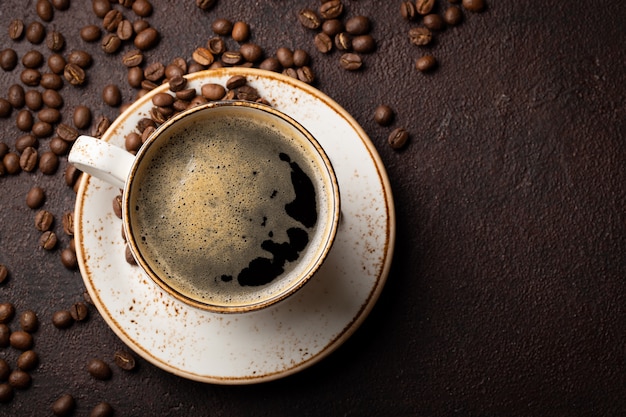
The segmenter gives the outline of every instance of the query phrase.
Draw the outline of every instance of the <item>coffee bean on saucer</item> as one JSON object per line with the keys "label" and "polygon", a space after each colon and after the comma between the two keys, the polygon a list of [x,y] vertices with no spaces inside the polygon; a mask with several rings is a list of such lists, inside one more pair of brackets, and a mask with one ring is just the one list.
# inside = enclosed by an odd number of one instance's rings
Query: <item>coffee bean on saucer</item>
{"label": "coffee bean on saucer", "polygon": [[87,370],[92,377],[99,380],[109,380],[112,376],[112,371],[109,365],[105,362],[99,359],[91,359],[87,365]]}
{"label": "coffee bean on saucer", "polygon": [[15,308],[12,303],[4,302],[6,303],[0,303],[0,324],[6,324],[10,322],[13,318],[15,313]]}
{"label": "coffee bean on saucer", "polygon": [[37,353],[33,350],[29,350],[22,352],[19,356],[17,360],[17,367],[23,371],[30,371],[36,368],[39,362],[39,358]]}
{"label": "coffee bean on saucer", "polygon": [[117,366],[126,371],[130,371],[136,368],[136,362],[134,356],[130,353],[126,351],[120,350],[115,352],[114,357],[114,361]]}
{"label": "coffee bean on saucer", "polygon": [[29,374],[19,369],[17,369],[12,371],[8,378],[8,382],[11,387],[22,390],[27,389],[31,384],[32,380]]}
{"label": "coffee bean on saucer", "polygon": [[52,318],[52,322],[55,327],[59,329],[65,329],[69,327],[73,324],[74,320],[69,310],[60,310],[55,312],[54,311]]}
{"label": "coffee bean on saucer", "polygon": [[19,330],[12,332],[9,339],[10,341],[10,345],[14,348],[19,350],[24,351],[31,349],[33,342],[33,338],[31,334],[25,331]]}
{"label": "coffee bean on saucer", "polygon": [[75,401],[72,395],[68,394],[63,394],[56,400],[52,403],[51,408],[52,413],[56,416],[60,417],[71,416],[75,408]]}
{"label": "coffee bean on saucer", "polygon": [[78,321],[84,321],[88,318],[89,312],[88,306],[83,302],[75,302],[70,309],[70,313],[73,320]]}
{"label": "coffee bean on saucer", "polygon": [[19,318],[19,322],[22,329],[23,330],[30,333],[34,332],[38,329],[39,325],[39,321],[37,315],[34,311],[30,310],[26,310],[20,314]]}

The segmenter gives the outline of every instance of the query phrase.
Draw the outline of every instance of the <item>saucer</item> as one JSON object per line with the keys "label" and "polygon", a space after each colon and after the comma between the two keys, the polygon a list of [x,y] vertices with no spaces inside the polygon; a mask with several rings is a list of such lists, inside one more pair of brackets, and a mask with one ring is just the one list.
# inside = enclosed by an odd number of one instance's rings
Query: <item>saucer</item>
{"label": "saucer", "polygon": [[[387,278],[391,262],[395,237],[395,218],[392,194],[385,169],[375,148],[364,131],[348,113],[329,97],[312,87],[290,77],[257,69],[225,68],[190,74],[188,86],[197,88],[206,83],[224,84],[232,75],[243,75],[271,105],[299,121],[321,144],[333,164],[339,184],[342,212],[336,240],[325,262],[310,282],[289,298],[259,311],[236,314],[211,313],[185,304],[162,290],[136,267],[126,263],[121,220],[114,215],[111,201],[120,193],[118,189],[94,177],[84,174],[78,191],[75,212],[75,240],[81,274],[92,300],[106,322],[121,340],[140,356],[164,370],[189,379],[217,384],[246,384],[272,380],[292,374],[312,365],[328,355],[349,338],[361,324],[376,302]],[[151,99],[156,93],[167,91],[167,86],[160,86],[137,101],[112,123],[102,139],[123,147],[125,135],[133,131],[141,118],[148,117],[152,106]]]}

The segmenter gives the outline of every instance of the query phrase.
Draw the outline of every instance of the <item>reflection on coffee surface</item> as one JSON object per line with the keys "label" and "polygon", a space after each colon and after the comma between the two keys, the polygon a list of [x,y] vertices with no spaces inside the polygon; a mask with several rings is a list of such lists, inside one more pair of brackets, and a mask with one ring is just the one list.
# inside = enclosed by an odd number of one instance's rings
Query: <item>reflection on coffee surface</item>
{"label": "reflection on coffee surface", "polygon": [[175,129],[150,157],[149,169],[136,174],[140,184],[132,201],[135,235],[141,251],[159,276],[168,276],[169,285],[181,293],[222,303],[232,300],[244,300],[264,286],[275,285],[278,277],[292,269],[313,236],[318,218],[315,187],[311,179],[313,162],[304,156],[305,149],[269,121],[236,116],[206,118]]}

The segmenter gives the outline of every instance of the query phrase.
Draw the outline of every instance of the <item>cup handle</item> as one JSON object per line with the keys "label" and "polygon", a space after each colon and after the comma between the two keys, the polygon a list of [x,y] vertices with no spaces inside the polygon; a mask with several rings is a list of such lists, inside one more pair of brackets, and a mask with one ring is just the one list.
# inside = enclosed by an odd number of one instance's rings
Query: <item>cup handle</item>
{"label": "cup handle", "polygon": [[68,161],[81,171],[100,179],[118,188],[123,189],[135,157],[130,153],[123,149],[100,139],[85,135],[81,135],[76,139],[68,156]]}

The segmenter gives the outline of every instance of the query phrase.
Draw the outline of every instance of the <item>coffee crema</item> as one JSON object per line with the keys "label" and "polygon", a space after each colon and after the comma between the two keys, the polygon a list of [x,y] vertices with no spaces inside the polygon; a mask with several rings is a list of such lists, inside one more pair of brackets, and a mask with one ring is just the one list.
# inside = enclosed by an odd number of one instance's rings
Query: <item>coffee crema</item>
{"label": "coffee crema", "polygon": [[129,214],[137,246],[149,268],[177,292],[187,297],[205,302],[225,305],[249,304],[254,297],[260,300],[292,284],[284,278],[302,262],[307,265],[307,248],[316,237],[319,204],[318,199],[325,194],[314,184],[315,162],[307,154],[305,147],[294,138],[294,133],[278,127],[272,117],[247,114],[222,114],[218,111],[169,127],[150,148],[134,174],[136,182],[129,199]]}

